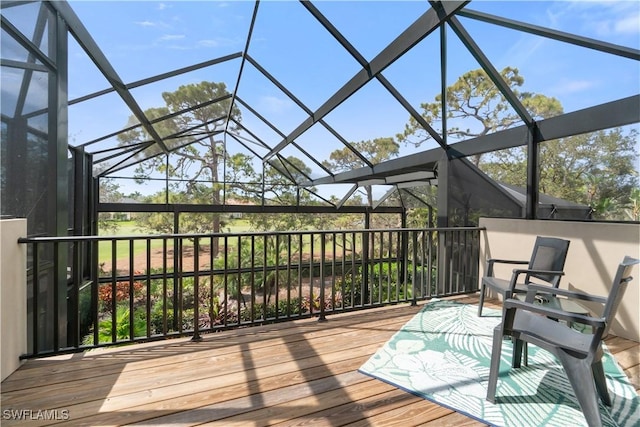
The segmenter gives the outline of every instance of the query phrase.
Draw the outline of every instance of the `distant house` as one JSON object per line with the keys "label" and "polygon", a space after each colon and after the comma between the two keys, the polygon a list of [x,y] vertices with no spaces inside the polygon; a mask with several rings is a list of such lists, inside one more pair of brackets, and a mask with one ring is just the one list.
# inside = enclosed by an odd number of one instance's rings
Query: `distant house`
{"label": "distant house", "polygon": [[[136,215],[129,212],[110,212],[105,214],[108,220],[119,221],[130,221],[134,219]],[[140,201],[132,198],[124,197],[117,201],[123,204],[133,204],[140,203]]]}
{"label": "distant house", "polygon": [[[227,206],[239,205],[242,206],[251,206],[256,205],[252,202],[247,200],[235,199],[226,199],[225,204]],[[228,214],[230,218],[235,219],[241,219],[243,216],[243,212],[231,212]]]}

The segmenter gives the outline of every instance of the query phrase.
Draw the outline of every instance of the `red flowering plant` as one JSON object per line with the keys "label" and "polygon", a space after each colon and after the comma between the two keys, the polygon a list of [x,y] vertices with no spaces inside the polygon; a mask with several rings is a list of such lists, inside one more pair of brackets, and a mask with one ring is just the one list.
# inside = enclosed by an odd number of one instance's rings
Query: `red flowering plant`
{"label": "red flowering plant", "polygon": [[[108,309],[111,307],[114,296],[113,284],[107,283],[100,286],[98,290],[98,297],[101,303]],[[115,299],[116,303],[129,300],[131,287],[129,281],[118,281],[115,286]],[[142,292],[145,286],[143,282],[137,281],[133,281],[133,287],[134,297],[141,295]],[[137,271],[133,274],[138,275],[142,273]]]}

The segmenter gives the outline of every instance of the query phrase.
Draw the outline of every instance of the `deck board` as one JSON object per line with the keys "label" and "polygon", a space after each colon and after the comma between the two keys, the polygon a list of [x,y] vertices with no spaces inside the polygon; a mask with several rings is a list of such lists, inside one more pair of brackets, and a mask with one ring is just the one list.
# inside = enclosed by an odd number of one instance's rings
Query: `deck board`
{"label": "deck board", "polygon": [[[183,338],[29,361],[2,383],[2,409],[68,410],[70,419],[54,421],[30,420],[27,425],[166,425],[187,426],[198,425],[251,426],[274,425],[282,426],[393,425],[483,425],[476,421],[359,373],[358,368],[420,309],[406,304],[372,310],[332,315],[326,323],[309,319],[236,330],[207,335],[199,343]],[[612,336],[606,343],[638,390],[640,344]],[[3,425],[26,425],[17,421],[3,420]],[[477,297],[465,297],[462,302],[477,303]]]}

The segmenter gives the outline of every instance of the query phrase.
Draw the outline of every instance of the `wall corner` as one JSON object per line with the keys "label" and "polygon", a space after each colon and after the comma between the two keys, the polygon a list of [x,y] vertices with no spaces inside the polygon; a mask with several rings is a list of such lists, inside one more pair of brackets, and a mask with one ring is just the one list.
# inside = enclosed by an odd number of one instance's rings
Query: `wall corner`
{"label": "wall corner", "polygon": [[27,219],[2,219],[0,223],[0,357],[1,361],[0,366],[2,382],[21,365],[20,356],[27,353],[27,246],[18,243],[18,239],[27,236]]}

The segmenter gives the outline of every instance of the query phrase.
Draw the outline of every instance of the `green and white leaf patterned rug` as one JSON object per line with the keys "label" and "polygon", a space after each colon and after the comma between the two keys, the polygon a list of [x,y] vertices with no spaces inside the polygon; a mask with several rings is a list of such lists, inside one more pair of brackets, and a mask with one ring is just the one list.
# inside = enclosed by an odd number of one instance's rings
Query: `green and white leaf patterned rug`
{"label": "green and white leaf patterned rug", "polygon": [[[501,312],[485,308],[482,318],[477,317],[477,306],[449,301],[431,301],[360,368],[361,372],[490,425],[503,426],[579,426],[587,424],[563,369],[551,353],[529,344],[529,366],[511,370],[511,343],[507,340],[503,343],[501,369],[496,395],[497,403],[493,404],[485,400],[491,353],[493,329],[500,321]],[[609,352],[605,348],[604,365],[608,387],[613,403],[612,407],[600,406],[604,426],[640,426],[640,399],[624,373]]]}

